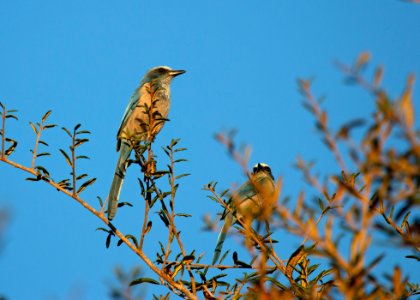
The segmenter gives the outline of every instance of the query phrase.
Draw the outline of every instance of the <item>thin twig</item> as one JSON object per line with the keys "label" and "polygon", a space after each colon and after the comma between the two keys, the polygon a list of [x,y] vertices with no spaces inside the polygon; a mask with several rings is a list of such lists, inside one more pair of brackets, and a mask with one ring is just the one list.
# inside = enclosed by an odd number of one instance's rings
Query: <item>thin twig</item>
{"label": "thin twig", "polygon": [[[91,206],[77,195],[65,189],[52,180],[50,179],[46,182],[61,192],[74,199],[75,200],[90,212],[98,218],[105,224],[109,226],[118,238],[119,238],[136,254],[160,277],[164,279],[167,283],[175,288],[184,294],[190,299],[197,299],[197,297],[192,293],[181,283],[175,281],[167,274],[166,274],[156,267],[152,262],[137,246],[132,243],[115,227],[111,223],[104,215],[104,214],[97,211]],[[37,176],[37,171],[14,162],[5,157],[1,157],[0,160],[14,167],[22,170],[35,176]]]}

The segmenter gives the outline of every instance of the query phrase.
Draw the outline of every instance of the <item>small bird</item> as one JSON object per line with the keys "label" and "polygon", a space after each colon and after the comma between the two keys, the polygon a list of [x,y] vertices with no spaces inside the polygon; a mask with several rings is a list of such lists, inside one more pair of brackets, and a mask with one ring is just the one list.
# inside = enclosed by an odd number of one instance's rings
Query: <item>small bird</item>
{"label": "small bird", "polygon": [[[108,199],[108,219],[111,220],[115,217],[118,205],[118,201],[125,174],[132,148],[132,143],[138,143],[147,139],[150,132],[154,136],[159,132],[163,125],[164,121],[168,116],[170,105],[170,83],[173,78],[186,72],[185,70],[173,70],[166,66],[159,66],[151,69],[147,72],[141,81],[139,87],[135,90],[130,99],[117,134],[117,151],[121,152],[118,160],[114,177],[111,186]],[[154,128],[149,128],[149,112],[153,103],[153,115],[156,121]]]}
{"label": "small bird", "polygon": [[275,195],[276,187],[270,167],[264,163],[257,163],[254,167],[249,180],[241,186],[239,188],[236,193],[238,201],[235,205],[235,196],[229,200],[229,204],[233,204],[232,206],[236,216],[226,210],[222,213],[222,221],[224,218],[224,223],[219,235],[214,253],[212,264],[214,265],[218,260],[220,256],[225,238],[230,227],[239,219],[245,222],[250,221],[259,215],[263,206],[266,198]]}

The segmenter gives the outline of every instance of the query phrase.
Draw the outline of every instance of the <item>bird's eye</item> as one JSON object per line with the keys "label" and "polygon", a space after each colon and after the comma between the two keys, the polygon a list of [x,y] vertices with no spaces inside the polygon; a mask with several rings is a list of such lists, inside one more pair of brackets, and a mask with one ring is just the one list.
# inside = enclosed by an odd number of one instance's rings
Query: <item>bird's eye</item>
{"label": "bird's eye", "polygon": [[163,74],[166,72],[166,69],[162,68],[160,68],[156,70],[158,74],[162,75]]}

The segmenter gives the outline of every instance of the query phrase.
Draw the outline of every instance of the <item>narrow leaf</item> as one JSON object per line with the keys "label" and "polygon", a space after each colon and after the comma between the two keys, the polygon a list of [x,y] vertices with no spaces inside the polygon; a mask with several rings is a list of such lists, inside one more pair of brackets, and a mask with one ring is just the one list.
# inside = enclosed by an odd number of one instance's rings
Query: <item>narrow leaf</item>
{"label": "narrow leaf", "polygon": [[5,155],[8,156],[11,154],[12,154],[16,147],[18,143],[16,142],[18,141],[15,141],[9,138],[7,138],[4,140],[13,144],[5,151]]}
{"label": "narrow leaf", "polygon": [[70,158],[66,152],[62,149],[59,149],[59,150],[65,158],[67,163],[68,163],[70,167],[72,167],[72,163]]}
{"label": "narrow leaf", "polygon": [[68,129],[64,127],[62,127],[62,131],[63,130],[70,136],[68,137],[72,137],[72,135]]}
{"label": "narrow leaf", "polygon": [[176,180],[181,178],[184,177],[191,175],[192,174],[184,173],[186,174],[182,174],[175,177]]}
{"label": "narrow leaf", "polygon": [[106,239],[106,248],[109,248],[112,236],[113,235],[111,231],[109,231],[109,233]]}
{"label": "narrow leaf", "polygon": [[76,132],[76,134],[91,134],[91,132],[87,130],[83,130]]}
{"label": "narrow leaf", "polygon": [[52,111],[50,109],[49,112],[48,110],[42,118],[42,122],[44,123],[47,118],[48,118]]}
{"label": "narrow leaf", "polygon": [[136,237],[130,234],[128,234],[125,236],[127,239],[131,239],[131,241],[135,244],[133,245],[137,245],[135,246],[138,247],[138,243]]}
{"label": "narrow leaf", "polygon": [[130,203],[128,202],[119,202],[118,205],[118,207],[122,207],[126,205],[132,207],[134,206]]}
{"label": "narrow leaf", "polygon": [[37,157],[46,156],[50,156],[50,153],[45,152],[37,154]]}
{"label": "narrow leaf", "polygon": [[81,155],[80,156],[76,156],[76,159],[91,159],[87,156]]}
{"label": "narrow leaf", "polygon": [[96,178],[93,178],[89,180],[82,184],[78,190],[77,193],[80,193],[90,185],[94,183],[96,180]]}
{"label": "narrow leaf", "polygon": [[161,284],[157,281],[153,279],[149,278],[139,278],[134,280],[128,285],[131,286],[132,286],[144,283],[147,283],[159,285]]}
{"label": "narrow leaf", "polygon": [[295,267],[306,255],[305,250],[304,252],[304,247],[302,244],[298,249],[293,252],[288,261],[286,268],[286,277],[290,279],[292,278],[292,274],[295,269]]}
{"label": "narrow leaf", "polygon": [[187,217],[192,217],[192,215],[184,213],[178,213],[174,216]]}
{"label": "narrow leaf", "polygon": [[36,135],[38,134],[38,131],[35,125],[31,122],[29,122],[29,123],[33,130]]}

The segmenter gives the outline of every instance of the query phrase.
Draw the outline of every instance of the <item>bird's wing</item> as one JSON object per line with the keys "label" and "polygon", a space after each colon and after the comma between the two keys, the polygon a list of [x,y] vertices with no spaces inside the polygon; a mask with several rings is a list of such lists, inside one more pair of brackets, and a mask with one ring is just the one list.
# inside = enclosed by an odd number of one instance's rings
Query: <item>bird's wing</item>
{"label": "bird's wing", "polygon": [[125,110],[117,135],[117,139],[119,139],[120,134],[126,125],[131,115],[139,103],[138,103],[141,98],[140,95],[140,87],[136,89],[130,98],[129,104],[128,105]]}
{"label": "bird's wing", "polygon": [[245,183],[238,189],[237,194],[241,200],[242,201],[249,198],[252,198],[256,193],[255,189],[252,183],[248,181]]}

